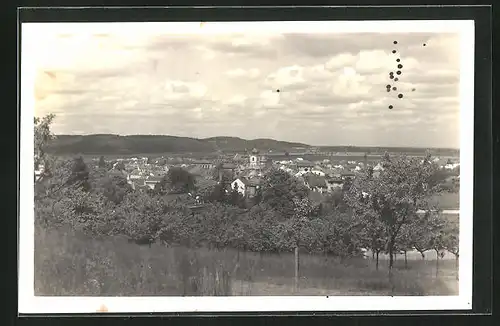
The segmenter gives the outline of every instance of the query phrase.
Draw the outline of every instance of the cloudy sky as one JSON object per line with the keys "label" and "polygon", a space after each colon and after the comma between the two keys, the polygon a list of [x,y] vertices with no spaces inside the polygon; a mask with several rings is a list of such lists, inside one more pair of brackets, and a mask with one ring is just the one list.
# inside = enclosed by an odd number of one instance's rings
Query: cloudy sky
{"label": "cloudy sky", "polygon": [[[56,114],[53,130],[56,134],[81,134],[102,133],[125,134],[162,134],[194,137],[231,136],[246,138],[270,138],[308,143],[314,145],[345,145],[459,147],[459,120],[460,34],[417,34],[359,33],[355,34],[259,33],[204,35],[175,35],[159,32],[132,33],[118,29],[104,33],[88,32],[68,33],[61,29],[38,36],[35,115]],[[398,82],[389,79],[389,71],[397,72],[397,57],[403,66]],[[397,87],[397,91],[386,92],[387,83]]]}

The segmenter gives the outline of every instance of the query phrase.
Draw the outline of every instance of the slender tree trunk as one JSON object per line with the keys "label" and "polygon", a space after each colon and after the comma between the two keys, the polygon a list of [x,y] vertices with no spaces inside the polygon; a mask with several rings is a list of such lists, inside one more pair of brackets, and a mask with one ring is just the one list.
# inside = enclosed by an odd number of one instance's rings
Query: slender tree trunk
{"label": "slender tree trunk", "polygon": [[377,251],[376,254],[376,270],[379,270],[379,251]]}
{"label": "slender tree trunk", "polygon": [[459,280],[459,254],[457,254],[455,255],[455,259],[456,275],[456,279]]}
{"label": "slender tree trunk", "polygon": [[393,246],[391,242],[389,245],[389,270],[391,271],[393,267],[394,263],[394,259]]}
{"label": "slender tree trunk", "polygon": [[439,254],[438,250],[434,250],[436,251],[436,277],[438,276],[439,270]]}
{"label": "slender tree trunk", "polygon": [[375,251],[372,250],[372,259],[375,259]]}
{"label": "slender tree trunk", "polygon": [[299,287],[299,262],[300,264],[299,257],[299,248],[297,245],[295,248],[295,292],[297,292]]}
{"label": "slender tree trunk", "polygon": [[405,269],[409,268],[408,267],[407,255],[407,251],[404,251],[405,265]]}
{"label": "slender tree trunk", "polygon": [[392,239],[389,245],[389,270],[388,274],[389,282],[391,286],[391,293],[393,293],[395,288],[394,286],[393,277],[393,270],[394,262],[393,257],[394,259],[394,254],[393,249],[394,251],[393,245],[394,241],[393,243]]}

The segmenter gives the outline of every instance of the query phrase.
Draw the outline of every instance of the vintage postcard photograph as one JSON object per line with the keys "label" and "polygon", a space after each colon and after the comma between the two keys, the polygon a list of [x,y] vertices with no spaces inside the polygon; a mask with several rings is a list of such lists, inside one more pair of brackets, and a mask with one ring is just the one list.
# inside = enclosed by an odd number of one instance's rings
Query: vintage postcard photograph
{"label": "vintage postcard photograph", "polygon": [[474,21],[323,21],[317,22],[69,23],[22,23],[21,34],[21,140],[19,243],[19,313],[294,311],[433,310],[471,309],[472,287]]}

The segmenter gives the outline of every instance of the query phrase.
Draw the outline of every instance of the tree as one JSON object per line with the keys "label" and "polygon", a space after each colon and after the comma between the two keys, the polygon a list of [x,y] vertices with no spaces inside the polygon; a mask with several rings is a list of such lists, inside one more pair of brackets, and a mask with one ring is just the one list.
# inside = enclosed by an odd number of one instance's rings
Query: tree
{"label": "tree", "polygon": [[373,214],[384,224],[386,239],[386,247],[389,254],[389,271],[393,268],[394,260],[393,256],[397,238],[403,225],[410,223],[416,217],[418,209],[428,207],[428,198],[437,191],[436,186],[429,183],[437,168],[429,159],[424,159],[422,163],[420,159],[404,156],[394,157],[385,156],[383,163],[384,169],[377,178],[364,173],[355,179],[347,195],[349,205],[352,207],[354,213],[360,215]]}
{"label": "tree", "polygon": [[[35,117],[34,120],[34,166],[35,172],[39,168],[41,164],[45,164],[47,159],[46,152],[47,147],[50,141],[55,138],[50,128],[52,123],[55,118],[55,114],[49,114],[42,118]],[[34,179],[37,180],[37,178]]]}
{"label": "tree", "polygon": [[195,189],[195,179],[193,175],[187,171],[181,168],[177,167],[172,167],[162,179],[155,187],[155,190],[160,193],[171,193],[176,194],[189,193]]}
{"label": "tree", "polygon": [[431,238],[429,246],[436,252],[436,275],[438,275],[439,269],[439,262],[440,258],[443,258],[446,248],[446,239],[445,228],[446,224],[443,219],[436,218],[436,222],[435,232]]}
{"label": "tree", "polygon": [[65,189],[64,197],[61,201],[60,209],[58,213],[61,221],[60,225],[67,225],[75,229],[93,237],[99,237],[117,234],[120,229],[116,221],[113,208],[107,204],[103,196],[97,193],[84,190],[80,187],[70,187]]}
{"label": "tree", "polygon": [[344,191],[341,189],[335,189],[332,193],[324,195],[324,201],[322,205],[323,208],[325,212],[326,213],[333,210],[338,211],[344,211],[347,209],[346,204],[344,200]]}
{"label": "tree", "polygon": [[458,222],[451,222],[449,221],[446,225],[444,243],[444,248],[455,256],[455,265],[458,273],[459,259],[459,226]]}
{"label": "tree", "polygon": [[342,185],[342,193],[348,192],[351,186],[353,181],[351,177],[346,177]]}
{"label": "tree", "polygon": [[35,165],[35,169],[39,163],[43,162],[46,152],[46,148],[49,142],[55,138],[50,128],[52,123],[55,118],[55,114],[48,114],[42,118],[36,117],[34,119],[34,147]]}
{"label": "tree", "polygon": [[117,219],[122,221],[121,228],[122,228],[121,232],[129,237],[134,242],[141,244],[146,244],[151,245],[156,239],[157,234],[162,229],[165,210],[162,199],[157,196],[150,196],[141,192],[130,192],[125,197],[121,205],[118,206],[115,213],[117,217]]}
{"label": "tree", "polygon": [[124,165],[123,161],[119,161],[115,164],[117,165],[114,165],[114,169],[119,170],[117,171],[121,171],[125,170],[125,163]]}
{"label": "tree", "polygon": [[362,233],[365,228],[363,221],[354,219],[356,218],[348,212],[339,210],[334,210],[325,215],[319,216],[310,220],[308,227],[313,229],[314,238],[317,242],[310,249],[311,252],[322,252],[326,255],[333,255],[343,260],[349,257],[355,256],[359,254],[361,249],[366,243]]}
{"label": "tree", "polygon": [[379,256],[385,247],[386,239],[385,226],[383,222],[378,218],[374,211],[371,210],[360,216],[361,222],[362,227],[359,233],[361,244],[364,247],[371,250],[373,254],[376,261],[376,269],[379,270]]}
{"label": "tree", "polygon": [[293,214],[290,220],[288,225],[290,228],[288,231],[294,245],[295,249],[295,290],[298,290],[300,266],[299,253],[300,247],[302,243],[307,244],[308,243],[306,235],[306,228],[313,212],[313,208],[310,201],[306,198],[301,198],[293,197]]}
{"label": "tree", "polygon": [[98,164],[99,169],[100,168],[104,168],[106,167],[106,163],[104,157],[105,156],[100,156]]}
{"label": "tree", "polygon": [[93,183],[92,187],[94,191],[103,195],[106,200],[111,202],[117,205],[121,203],[125,196],[129,192],[133,190],[126,180],[125,176],[117,175],[109,175],[106,173],[101,174],[93,175]]}
{"label": "tree", "polygon": [[299,199],[306,198],[308,194],[308,189],[297,180],[284,171],[276,168],[272,168],[264,175],[261,187],[261,200],[264,205],[278,212],[281,216],[281,218],[287,219],[293,216],[295,212],[295,200]]}
{"label": "tree", "polygon": [[70,160],[64,160],[51,157],[45,157],[46,164],[44,179],[39,179],[35,184],[35,202],[46,198],[50,198],[54,199],[64,188],[69,186],[70,178],[72,174],[72,170],[73,162]]}
{"label": "tree", "polygon": [[396,244],[395,246],[399,252],[403,252],[404,256],[405,268],[406,270],[408,268],[407,253],[412,250],[414,246],[413,241],[413,233],[415,232],[411,227],[412,223],[407,223],[409,224],[404,224],[401,228],[400,232],[396,240]]}
{"label": "tree", "polygon": [[69,185],[76,185],[87,191],[91,190],[90,189],[89,176],[89,170],[82,156],[74,158],[72,166],[72,171],[68,181]]}
{"label": "tree", "polygon": [[210,202],[215,200],[214,195],[214,193],[218,184],[213,180],[209,179],[210,180],[200,180],[196,185],[196,195],[199,196],[202,201]]}
{"label": "tree", "polygon": [[245,206],[245,198],[237,189],[235,185],[229,194],[228,199],[229,204],[235,206],[242,208],[246,207]]}
{"label": "tree", "polygon": [[219,163],[220,164],[216,164],[216,166],[211,168],[210,169],[208,172],[209,177],[213,180],[217,182],[219,181],[219,169],[220,169],[222,165]]}
{"label": "tree", "polygon": [[404,231],[408,239],[411,246],[421,254],[422,259],[425,259],[425,252],[432,249],[432,240],[439,232],[443,222],[443,216],[439,212],[428,209],[423,213],[415,215],[411,222],[404,226]]}

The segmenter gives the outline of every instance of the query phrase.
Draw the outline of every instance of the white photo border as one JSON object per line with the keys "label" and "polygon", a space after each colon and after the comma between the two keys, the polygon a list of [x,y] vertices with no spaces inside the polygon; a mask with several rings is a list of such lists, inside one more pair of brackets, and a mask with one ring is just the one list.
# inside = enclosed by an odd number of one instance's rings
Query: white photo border
{"label": "white photo border", "polygon": [[[21,94],[20,179],[19,254],[19,281],[18,312],[24,314],[95,313],[103,303],[109,313],[222,312],[236,312],[347,311],[466,310],[472,309],[473,253],[473,188],[474,126],[474,20],[444,20],[406,21],[333,21],[249,22],[201,22],[123,23],[22,23],[21,68]],[[248,33],[358,33],[362,32],[399,33],[459,33],[461,38],[460,53],[461,57],[460,80],[460,162],[461,166],[460,219],[459,295],[453,296],[301,296],[251,296],[217,297],[48,297],[34,296],[34,192],[33,182],[34,164],[33,123],[35,100],[34,93],[37,47],[37,35],[54,29],[68,33],[83,29],[90,34],[94,30],[100,33],[129,28],[135,33],[151,30],[177,34],[185,34]]]}

